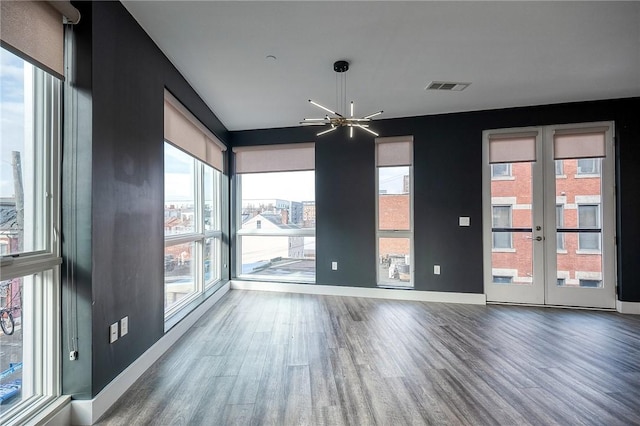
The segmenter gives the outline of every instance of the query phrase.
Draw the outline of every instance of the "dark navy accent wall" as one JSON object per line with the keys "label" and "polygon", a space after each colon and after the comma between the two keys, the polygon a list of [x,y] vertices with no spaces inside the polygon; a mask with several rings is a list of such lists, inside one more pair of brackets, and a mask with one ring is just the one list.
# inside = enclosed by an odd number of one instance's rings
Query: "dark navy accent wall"
{"label": "dark navy accent wall", "polygon": [[[376,120],[373,126],[382,136],[414,135],[414,220],[415,288],[419,290],[483,293],[482,218],[482,131],[488,129],[614,120],[616,125],[617,167],[617,265],[620,301],[640,301],[640,228],[636,220],[640,218],[638,158],[640,151],[640,129],[633,111],[640,110],[640,98],[553,105],[383,120]],[[375,230],[374,147],[373,138],[361,132],[353,140],[339,130],[326,136],[315,137],[316,129],[295,127],[274,129],[232,132],[233,146],[276,143],[316,142],[316,226],[317,284],[375,287]],[[464,228],[458,226],[458,216],[471,216],[471,227]],[[432,275],[433,264],[441,265],[442,275]],[[339,271],[331,271],[332,260],[339,261]]]}
{"label": "dark navy accent wall", "polygon": [[[74,245],[87,249],[73,253],[74,262],[65,264],[77,275],[78,307],[79,361],[69,362],[66,342],[63,349],[63,392],[80,399],[93,398],[112,380],[164,335],[164,130],[163,102],[165,86],[197,117],[224,142],[229,138],[227,130],[119,2],[78,2],[75,6],[80,10],[83,20],[73,29],[76,45],[75,71],[68,89],[77,94],[82,104],[77,126],[83,130],[74,145],[65,145],[63,188],[68,192],[75,190],[79,198],[66,204],[63,217],[63,236],[69,236],[62,250],[67,258]],[[110,345],[107,328],[125,316],[129,316],[129,334]],[[68,314],[63,312],[63,333],[69,334]],[[82,226],[76,234],[72,232],[71,217]],[[78,183],[73,189],[71,177],[75,171],[79,174]],[[64,286],[63,302],[70,289]],[[78,162],[72,164],[72,153],[78,157]]]}

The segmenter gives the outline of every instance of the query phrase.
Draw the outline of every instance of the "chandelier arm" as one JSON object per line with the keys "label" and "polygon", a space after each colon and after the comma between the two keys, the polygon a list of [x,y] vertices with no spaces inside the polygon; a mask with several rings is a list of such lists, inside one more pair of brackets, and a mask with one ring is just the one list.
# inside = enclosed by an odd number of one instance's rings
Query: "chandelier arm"
{"label": "chandelier arm", "polygon": [[369,119],[378,115],[382,114],[383,112],[382,110],[365,116],[362,118],[366,119]]}
{"label": "chandelier arm", "polygon": [[356,124],[355,127],[358,127],[372,134],[377,137],[379,134],[362,125]]}
{"label": "chandelier arm", "polygon": [[337,127],[332,127],[327,130],[317,133],[316,136],[320,136],[336,130],[339,128]]}

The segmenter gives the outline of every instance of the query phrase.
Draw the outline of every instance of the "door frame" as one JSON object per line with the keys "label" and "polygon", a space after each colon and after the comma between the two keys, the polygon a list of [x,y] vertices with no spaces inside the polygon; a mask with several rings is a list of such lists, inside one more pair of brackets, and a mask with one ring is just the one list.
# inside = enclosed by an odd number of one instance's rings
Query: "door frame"
{"label": "door frame", "polygon": [[[483,276],[485,296],[489,302],[498,302],[540,305],[588,307],[614,309],[617,297],[616,287],[617,283],[615,237],[615,178],[614,121],[582,123],[484,130],[482,140],[483,175],[482,180],[483,214]],[[553,135],[556,130],[573,129],[579,130],[592,127],[607,127],[605,134],[605,157],[602,162],[601,175],[601,191],[600,200],[602,224],[602,289],[589,289],[590,292],[599,291],[601,298],[584,297],[586,289],[557,287],[556,266],[557,261],[555,215],[555,164],[553,156]],[[520,133],[536,133],[536,161],[532,163],[532,238],[543,237],[543,242],[538,244],[534,241],[532,250],[533,260],[533,277],[541,277],[528,286],[504,286],[493,283],[492,256],[492,234],[491,165],[489,161],[489,135]],[[542,218],[542,225],[550,228],[536,231],[536,218]],[[545,205],[545,197],[551,199],[553,193],[553,208]]]}

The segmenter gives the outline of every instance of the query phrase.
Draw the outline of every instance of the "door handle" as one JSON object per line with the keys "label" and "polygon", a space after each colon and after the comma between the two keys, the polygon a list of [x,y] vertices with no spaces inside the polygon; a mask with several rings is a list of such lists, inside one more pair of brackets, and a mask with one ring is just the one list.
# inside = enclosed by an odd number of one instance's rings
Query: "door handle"
{"label": "door handle", "polygon": [[534,239],[537,241],[543,241],[544,238],[541,236],[539,236]]}

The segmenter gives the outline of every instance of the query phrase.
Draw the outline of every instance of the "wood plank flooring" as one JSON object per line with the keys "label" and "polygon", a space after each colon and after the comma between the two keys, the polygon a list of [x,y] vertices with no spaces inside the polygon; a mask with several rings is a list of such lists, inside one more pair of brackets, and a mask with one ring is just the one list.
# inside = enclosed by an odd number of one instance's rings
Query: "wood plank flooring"
{"label": "wood plank flooring", "polygon": [[107,412],[98,425],[537,425],[640,425],[640,317],[606,312],[521,307],[458,305],[234,290],[229,292]]}

